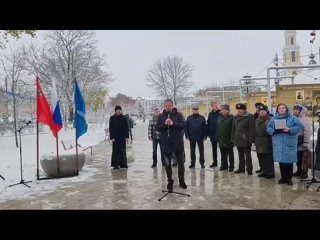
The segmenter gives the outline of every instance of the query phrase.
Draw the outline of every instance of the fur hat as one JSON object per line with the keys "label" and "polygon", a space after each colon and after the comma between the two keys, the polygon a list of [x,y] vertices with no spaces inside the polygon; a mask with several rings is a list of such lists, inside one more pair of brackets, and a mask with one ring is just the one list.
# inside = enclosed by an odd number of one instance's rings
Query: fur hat
{"label": "fur hat", "polygon": [[224,104],[222,105],[221,106],[221,110],[226,110],[230,111],[230,106],[228,104]]}
{"label": "fur hat", "polygon": [[264,105],[260,102],[258,102],[256,103],[255,104],[256,109],[258,107],[261,105]]}
{"label": "fur hat", "polygon": [[259,111],[263,110],[268,112],[268,107],[265,105],[262,104],[258,106],[257,109]]}
{"label": "fur hat", "polygon": [[243,109],[241,110],[246,110],[247,109],[246,105],[242,103],[238,103],[237,105],[236,103],[236,109],[238,110]]}

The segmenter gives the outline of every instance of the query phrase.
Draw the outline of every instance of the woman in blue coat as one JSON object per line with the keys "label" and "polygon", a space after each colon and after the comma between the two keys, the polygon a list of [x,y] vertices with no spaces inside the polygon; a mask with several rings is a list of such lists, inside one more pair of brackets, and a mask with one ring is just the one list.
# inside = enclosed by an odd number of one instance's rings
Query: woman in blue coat
{"label": "woman in blue coat", "polygon": [[[293,168],[293,164],[297,162],[297,149],[298,133],[302,130],[303,126],[301,122],[294,116],[290,112],[289,107],[282,103],[277,106],[277,109],[275,115],[269,122],[267,128],[267,132],[272,135],[273,151],[273,157],[275,162],[279,162],[280,170],[281,174],[281,178],[278,182],[279,184],[286,183],[289,185],[293,185],[292,180]],[[286,126],[282,127],[275,125],[275,121],[279,121],[280,120],[284,120]],[[284,125],[283,124],[278,125]]]}

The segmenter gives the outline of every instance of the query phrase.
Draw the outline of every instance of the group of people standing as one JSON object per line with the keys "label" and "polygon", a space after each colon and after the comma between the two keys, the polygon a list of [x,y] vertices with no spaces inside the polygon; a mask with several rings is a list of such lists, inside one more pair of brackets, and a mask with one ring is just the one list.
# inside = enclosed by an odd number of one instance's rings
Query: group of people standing
{"label": "group of people standing", "polygon": [[[298,176],[302,178],[307,178],[308,167],[303,164],[303,158],[309,154],[308,147],[311,134],[311,126],[306,116],[307,110],[301,105],[294,106],[292,115],[288,106],[284,104],[278,104],[274,117],[269,111],[267,107],[261,103],[255,103],[256,111],[254,114],[249,113],[245,104],[241,103],[236,105],[237,114],[233,115],[230,112],[230,106],[226,104],[220,106],[217,102],[212,103],[212,111],[209,113],[207,121],[199,112],[199,107],[195,105],[192,109],[192,113],[185,122],[182,114],[176,110],[172,111],[173,105],[172,101],[169,99],[165,101],[165,106],[162,115],[157,108],[154,117],[149,123],[149,139],[153,141],[153,162],[152,167],[157,167],[157,148],[154,146],[160,145],[162,155],[161,160],[166,169],[168,180],[168,191],[172,190],[172,186],[173,182],[172,178],[171,159],[173,154],[175,155],[178,163],[178,171],[180,186],[187,188],[184,181],[184,161],[183,132],[185,133],[185,137],[190,143],[190,155],[191,163],[189,168],[194,168],[196,160],[195,149],[196,145],[198,145],[200,157],[199,161],[201,168],[205,168],[204,149],[204,141],[209,137],[212,145],[212,163],[209,168],[218,167],[217,150],[219,145],[221,156],[221,164],[219,170],[228,170],[235,173],[246,173],[251,176],[253,171],[251,151],[254,143],[259,163],[260,169],[256,171],[259,177],[270,179],[275,177],[274,162],[279,162],[281,177],[278,183],[292,185],[292,176]],[[237,171],[235,169],[233,147],[237,147],[239,163]],[[293,163],[297,163],[297,172],[293,173]],[[285,123],[281,128],[278,123],[279,119]]]}
{"label": "group of people standing", "polygon": [[[172,100],[168,99],[164,101],[164,109],[161,114],[159,109],[155,109],[153,118],[149,121],[148,136],[153,143],[153,168],[157,166],[157,149],[160,145],[162,166],[165,167],[168,182],[167,187],[168,191],[173,191],[172,164],[173,157],[178,165],[178,172],[179,184],[181,188],[187,189],[184,177],[185,150],[183,136],[190,142],[190,155],[191,163],[189,168],[195,168],[196,158],[195,149],[198,144],[200,156],[199,161],[201,168],[205,168],[204,147],[204,141],[209,137],[212,147],[212,163],[209,168],[218,167],[217,149],[219,145],[221,156],[221,164],[219,170],[228,170],[237,174],[247,172],[248,175],[252,175],[253,170],[251,153],[253,143],[258,157],[260,169],[256,171],[259,177],[275,178],[274,162],[279,162],[281,177],[278,183],[292,185],[292,176],[299,176],[303,178],[307,178],[308,167],[302,162],[308,155],[308,149],[311,133],[311,126],[306,116],[307,109],[301,105],[294,106],[292,115],[288,106],[282,103],[278,105],[274,116],[270,114],[267,107],[261,103],[256,103],[256,112],[252,114],[248,112],[245,104],[241,103],[236,105],[237,114],[232,115],[228,104],[221,105],[216,102],[212,102],[212,110],[208,115],[207,121],[199,112],[199,106],[193,106],[191,115],[185,120],[183,115],[174,107]],[[123,114],[120,106],[115,106],[115,113],[110,119],[109,125],[110,139],[113,143],[113,148],[111,165],[114,169],[127,168],[126,145],[129,140],[130,124]],[[237,171],[235,169],[233,147],[237,147],[239,163]],[[293,163],[297,163],[297,172],[293,173]]]}

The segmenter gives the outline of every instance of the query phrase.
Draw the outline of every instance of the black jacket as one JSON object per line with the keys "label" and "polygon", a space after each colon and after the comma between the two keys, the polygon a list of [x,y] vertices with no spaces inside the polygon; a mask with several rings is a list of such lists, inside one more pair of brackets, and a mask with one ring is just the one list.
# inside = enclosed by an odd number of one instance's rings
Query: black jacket
{"label": "black jacket", "polygon": [[268,116],[267,116],[263,118],[259,118],[255,120],[255,138],[256,152],[259,153],[267,153],[272,152],[272,140],[271,135],[268,134],[266,130],[267,125],[271,118]]}
{"label": "black jacket", "polygon": [[160,115],[157,122],[156,129],[157,131],[161,132],[161,138],[160,136],[162,147],[163,152],[166,154],[174,152],[180,153],[184,151],[183,133],[182,130],[183,130],[185,125],[183,115],[175,110],[174,108],[171,113],[169,118],[173,121],[173,125],[171,126],[166,125],[165,122],[166,121],[168,117],[168,113],[164,110],[162,114],[160,114]]}
{"label": "black jacket", "polygon": [[129,138],[129,130],[127,121],[125,116],[121,115],[116,115],[116,114],[110,117],[109,125],[110,139],[114,139],[116,140],[125,141],[126,138]]}
{"label": "black jacket", "polygon": [[207,135],[210,136],[210,140],[213,141],[217,141],[217,128],[218,118],[220,115],[220,110],[216,111],[217,112],[212,111],[210,112],[208,117],[207,124]]}
{"label": "black jacket", "polygon": [[194,114],[187,117],[185,132],[186,137],[193,141],[204,140],[202,139],[206,138],[206,121],[204,117],[202,115],[198,114]]}

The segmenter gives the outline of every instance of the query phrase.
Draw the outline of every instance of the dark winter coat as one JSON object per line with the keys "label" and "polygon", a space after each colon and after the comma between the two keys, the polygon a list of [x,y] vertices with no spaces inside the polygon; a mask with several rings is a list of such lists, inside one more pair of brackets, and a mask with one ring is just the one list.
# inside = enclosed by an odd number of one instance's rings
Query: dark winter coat
{"label": "dark winter coat", "polygon": [[126,117],[121,114],[122,115],[116,115],[116,114],[110,117],[109,125],[110,139],[115,139],[116,141],[118,140],[125,141],[126,138],[129,138],[129,130],[127,121]]}
{"label": "dark winter coat", "polygon": [[126,117],[121,114],[122,115],[116,115],[116,114],[110,117],[109,126],[110,139],[114,139],[115,141],[113,142],[112,149],[111,166],[115,167],[120,166],[125,167],[127,166],[126,145],[126,138],[129,138],[129,130]]}
{"label": "dark winter coat", "polygon": [[202,115],[198,114],[189,115],[186,122],[185,133],[186,138],[188,138],[193,141],[204,140],[202,139],[206,138],[207,133],[206,132],[206,121],[204,117]]}
{"label": "dark winter coat", "polygon": [[231,140],[232,127],[234,119],[233,115],[229,115],[225,117],[222,115],[218,118],[217,131],[217,140],[219,144],[220,147],[228,148],[233,147],[233,144]]}
{"label": "dark winter coat", "polygon": [[210,138],[211,141],[217,141],[217,128],[218,118],[220,115],[220,110],[216,111],[217,112],[212,111],[210,112],[208,117],[207,124],[207,134]]}
{"label": "dark winter coat", "polygon": [[232,139],[234,146],[239,147],[247,147],[251,146],[252,143],[254,143],[255,131],[255,123],[254,118],[252,114],[246,112],[243,116],[236,115],[234,118],[232,130]]}
{"label": "dark winter coat", "polygon": [[255,125],[256,131],[255,140],[256,152],[259,153],[268,153],[272,152],[272,140],[271,136],[267,133],[266,129],[269,121],[270,121],[271,117],[267,115],[263,118],[260,118],[260,117],[255,120]]}
{"label": "dark winter coat", "polygon": [[166,154],[174,152],[180,153],[184,151],[183,133],[182,130],[184,129],[185,125],[184,116],[180,113],[176,111],[178,110],[173,109],[171,115],[170,113],[170,118],[173,122],[173,125],[171,126],[166,125],[165,122],[168,118],[168,114],[169,113],[164,110],[162,114],[160,114],[160,115],[157,122],[156,129],[157,131],[161,132],[161,137],[160,137],[164,153]]}

